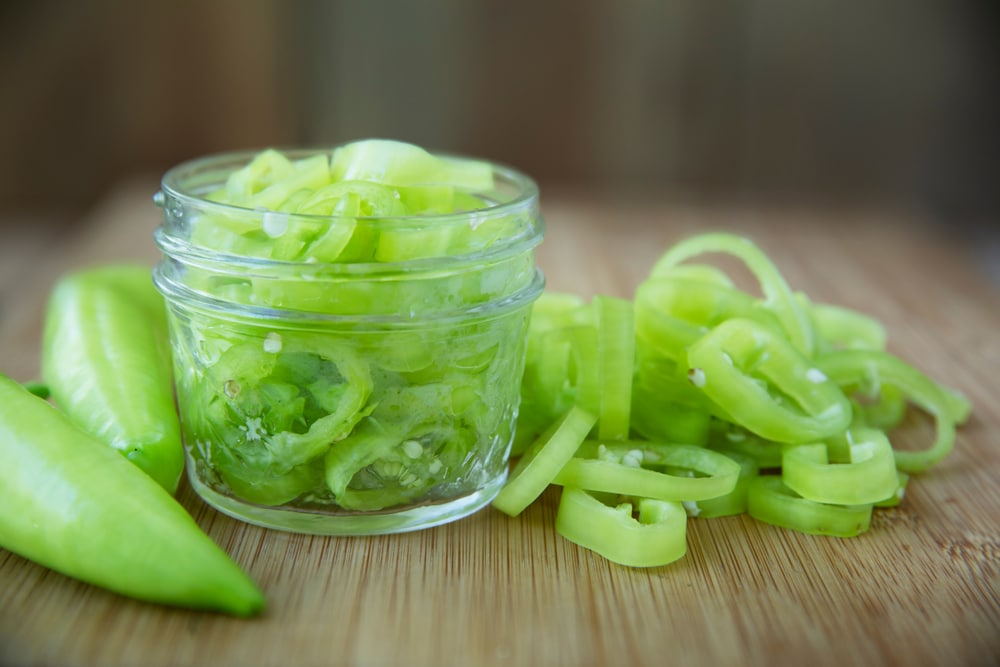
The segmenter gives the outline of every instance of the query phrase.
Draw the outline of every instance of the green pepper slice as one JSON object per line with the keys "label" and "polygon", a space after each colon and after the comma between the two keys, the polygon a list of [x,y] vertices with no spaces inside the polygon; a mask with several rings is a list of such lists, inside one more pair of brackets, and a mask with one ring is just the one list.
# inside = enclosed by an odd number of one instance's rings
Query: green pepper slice
{"label": "green pepper slice", "polygon": [[688,351],[688,365],[692,383],[723,408],[735,422],[766,439],[788,443],[803,443],[825,439],[845,430],[852,419],[851,405],[843,392],[787,341],[766,327],[752,320],[736,318],[722,323],[695,343]]}
{"label": "green pepper slice", "polygon": [[846,431],[847,442],[845,447],[849,462],[832,462],[829,450],[834,448],[822,443],[788,446],[784,452],[782,467],[782,479],[787,486],[801,496],[814,501],[831,504],[854,505],[878,502],[890,497],[896,490],[899,484],[891,445],[883,432],[873,429],[859,428]]}
{"label": "green pepper slice", "polygon": [[[818,339],[823,342],[817,346],[825,349],[818,351],[829,351],[833,349],[866,349],[883,350],[886,344],[886,333],[884,327],[878,320],[848,308],[829,304],[809,304],[809,311]],[[801,300],[809,302],[805,295],[798,294]]]}
{"label": "green pepper slice", "polygon": [[954,445],[956,424],[968,416],[970,405],[966,399],[956,392],[944,388],[905,362],[886,352],[871,350],[843,350],[829,354],[817,361],[818,368],[833,381],[844,387],[871,386],[876,393],[882,384],[895,386],[902,391],[906,398],[934,417],[937,431],[935,439],[930,447],[922,451],[909,451],[895,450],[895,462],[900,470],[910,473],[917,473],[925,470],[945,457]]}
{"label": "green pepper slice", "polygon": [[[740,471],[740,464],[717,452],[698,446],[633,441],[625,443],[601,441],[586,441],[579,449],[576,456],[567,461],[551,483],[595,491],[650,498],[668,501],[691,501],[719,497],[731,492],[735,487]],[[681,468],[692,471],[692,475],[676,475],[649,468]],[[693,472],[703,473],[702,477],[693,476]]]}
{"label": "green pepper slice", "polygon": [[712,449],[719,451],[732,451],[751,458],[755,460],[760,468],[777,468],[781,466],[783,454],[786,444],[763,439],[740,426],[723,420],[714,420],[711,425],[712,429],[707,446]]}
{"label": "green pepper slice", "polygon": [[759,475],[760,466],[755,458],[736,451],[719,449],[719,453],[735,461],[740,466],[740,470],[736,485],[731,492],[722,496],[696,501],[690,501],[683,503],[690,516],[701,518],[712,518],[742,514],[747,511],[747,494],[750,482]]}
{"label": "green pepper slice", "polygon": [[556,518],[556,531],[573,543],[593,551],[613,562],[630,567],[653,567],[666,565],[683,557],[686,552],[686,537],[687,515],[680,503],[643,498],[635,502],[639,518],[633,518],[633,504],[628,502],[610,506],[597,497],[582,489],[568,487],[563,490]]}
{"label": "green pepper slice", "polygon": [[867,531],[870,526],[873,504],[845,505],[826,504],[803,498],[787,487],[777,475],[762,475],[752,480],[748,488],[747,505],[750,516],[762,522],[810,534],[843,537],[852,537]]}
{"label": "green pepper slice", "polygon": [[493,507],[511,516],[516,516],[538,498],[580,446],[596,423],[597,418],[578,406],[574,406],[561,419],[557,421],[530,446],[514,467],[506,484],[494,500]]}
{"label": "green pepper slice", "polygon": [[635,343],[633,307],[628,300],[598,295],[594,300],[597,331],[598,362],[600,382],[600,393],[597,430],[601,439],[625,440],[629,433],[633,369],[635,362]]}
{"label": "green pepper slice", "polygon": [[758,280],[765,299],[765,306],[774,313],[795,348],[805,355],[811,355],[815,348],[815,336],[808,313],[796,299],[784,277],[767,255],[749,239],[728,233],[709,233],[690,237],[672,246],[658,261],[651,273],[651,278],[667,275],[681,262],[704,253],[726,253],[742,260]]}
{"label": "green pepper slice", "polygon": [[737,317],[755,320],[781,333],[781,324],[771,311],[766,309],[761,301],[735,288],[697,280],[681,279],[670,276],[647,280],[638,287],[636,293],[636,325],[641,337],[662,353],[678,359],[683,357],[683,351],[695,342],[707,331],[725,320]]}
{"label": "green pepper slice", "polygon": [[898,506],[902,501],[910,476],[904,472],[897,471],[897,486],[891,495],[879,501],[874,503],[874,507],[879,508],[889,508]]}

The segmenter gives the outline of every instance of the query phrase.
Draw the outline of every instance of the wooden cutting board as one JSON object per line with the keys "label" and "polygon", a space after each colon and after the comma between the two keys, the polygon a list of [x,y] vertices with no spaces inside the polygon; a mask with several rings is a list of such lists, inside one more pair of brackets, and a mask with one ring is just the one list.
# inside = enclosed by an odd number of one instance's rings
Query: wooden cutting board
{"label": "wooden cutting board", "polygon": [[[883,215],[627,204],[569,196],[542,201],[549,228],[539,259],[552,289],[629,296],[665,246],[691,232],[724,228],[751,234],[783,269],[792,285],[819,300],[847,305],[879,316],[888,328],[891,350],[972,398],[975,408],[950,457],[927,474],[913,479],[900,508],[877,512],[871,531],[852,540],[806,536],[757,523],[746,517],[690,521],[687,557],[665,568],[631,569],[616,566],[560,538],[553,530],[557,493],[552,490],[516,520],[489,509],[451,525],[406,535],[360,538],[313,537],[266,530],[237,522],[210,509],[184,484],[178,496],[200,525],[260,583],[270,604],[262,617],[249,621],[135,602],[64,577],[0,549],[0,664],[7,665],[474,665],[845,665],[849,664],[980,665],[1000,663],[1000,292],[971,264],[969,252],[942,233]],[[153,262],[158,255],[149,238],[159,214],[149,203],[156,180],[140,179],[119,188],[71,234],[52,236],[44,228],[13,227],[0,251],[0,369],[22,381],[37,375],[38,341],[45,296],[59,273],[87,263],[128,259]],[[903,446],[924,446],[932,434],[919,421],[899,435]]]}

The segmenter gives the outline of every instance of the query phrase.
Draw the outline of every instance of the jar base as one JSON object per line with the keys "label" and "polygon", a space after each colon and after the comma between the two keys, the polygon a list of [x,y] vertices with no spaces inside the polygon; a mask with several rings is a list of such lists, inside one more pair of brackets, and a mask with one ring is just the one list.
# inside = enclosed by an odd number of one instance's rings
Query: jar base
{"label": "jar base", "polygon": [[242,501],[214,490],[203,482],[192,472],[188,476],[192,486],[201,499],[217,510],[233,518],[261,527],[289,532],[318,535],[343,536],[358,536],[402,533],[430,528],[452,522],[470,515],[490,504],[507,481],[506,467],[503,474],[479,490],[452,500],[380,512],[319,513],[312,511],[260,506]]}

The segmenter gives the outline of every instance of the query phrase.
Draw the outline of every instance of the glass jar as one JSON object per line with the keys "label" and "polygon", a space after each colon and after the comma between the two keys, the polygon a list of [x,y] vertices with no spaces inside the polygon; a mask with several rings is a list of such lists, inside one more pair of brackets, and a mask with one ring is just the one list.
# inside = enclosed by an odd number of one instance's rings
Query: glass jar
{"label": "glass jar", "polygon": [[[494,189],[475,193],[483,208],[439,215],[342,218],[245,209],[214,202],[208,197],[254,157],[251,153],[231,153],[199,159],[169,170],[155,199],[165,213],[155,238],[164,255],[153,276],[168,305],[178,401],[190,480],[197,493],[212,506],[236,518],[267,527],[318,534],[379,534],[426,528],[467,516],[489,503],[504,484],[517,414],[529,310],[544,285],[533,254],[543,235],[536,184],[515,170],[492,164]],[[339,249],[335,260],[293,258],[304,237],[316,247],[329,241]],[[297,151],[289,157],[307,157],[320,151]]]}

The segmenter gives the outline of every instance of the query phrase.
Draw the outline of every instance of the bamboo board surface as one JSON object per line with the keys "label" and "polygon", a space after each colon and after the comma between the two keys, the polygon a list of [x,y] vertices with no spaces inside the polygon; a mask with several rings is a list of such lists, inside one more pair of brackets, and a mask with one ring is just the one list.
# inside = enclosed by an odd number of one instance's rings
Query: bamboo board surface
{"label": "bamboo board surface", "polygon": [[[267,530],[237,522],[208,508],[184,482],[178,497],[203,529],[242,565],[267,593],[269,607],[261,618],[244,620],[135,602],[64,577],[0,549],[0,665],[410,665],[693,665],[996,664],[1000,657],[1000,292],[967,261],[967,251],[927,228],[900,224],[885,216],[794,211],[768,214],[743,210],[631,205],[566,197],[542,202],[549,229],[538,258],[552,289],[629,296],[667,245],[694,231],[726,229],[748,233],[776,260],[793,286],[820,300],[854,307],[878,316],[887,326],[891,350],[971,397],[975,409],[951,456],[929,473],[913,479],[901,507],[877,512],[870,532],[853,539],[811,537],[774,528],[742,517],[689,521],[688,556],[671,566],[646,570],[618,567],[560,538],[553,529],[558,494],[551,490],[516,520],[489,509],[453,524],[417,533],[369,538],[312,537]],[[100,261],[157,259],[150,236],[159,214],[149,203],[156,181],[140,179],[117,188],[70,237],[47,237],[42,229],[14,228],[0,249],[0,370],[22,381],[36,376],[43,301],[58,275],[71,268]],[[918,422],[899,436],[909,447],[926,445],[931,432]]]}

